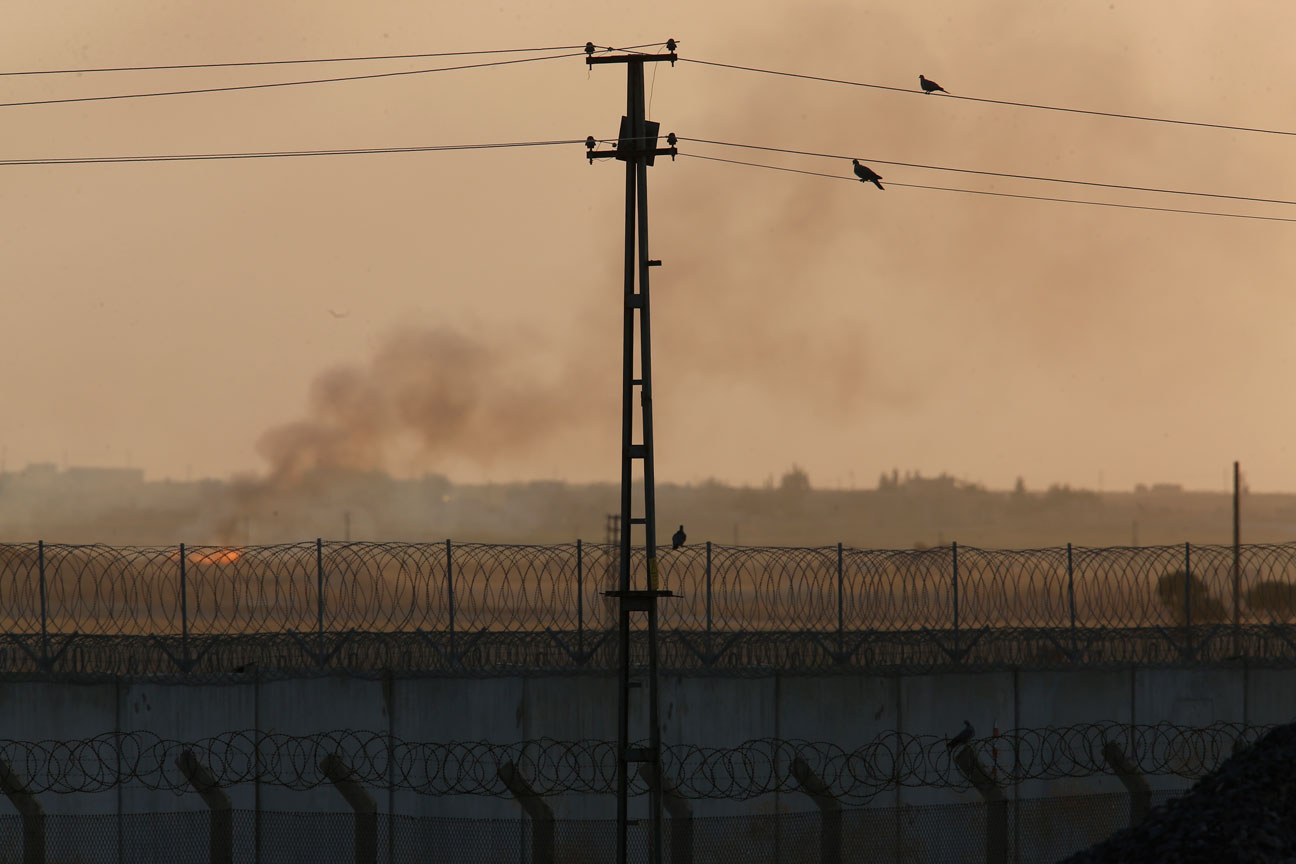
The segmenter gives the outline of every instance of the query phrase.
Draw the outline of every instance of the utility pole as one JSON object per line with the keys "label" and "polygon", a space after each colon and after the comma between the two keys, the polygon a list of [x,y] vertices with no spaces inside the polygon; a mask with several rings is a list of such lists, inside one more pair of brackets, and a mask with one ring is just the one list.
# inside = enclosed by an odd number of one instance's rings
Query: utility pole
{"label": "utility pole", "polygon": [[[634,762],[649,768],[649,862],[659,864],[662,859],[662,827],[661,756],[658,687],[657,600],[673,594],[660,589],[656,545],[649,298],[649,270],[662,262],[648,258],[647,209],[647,169],[658,155],[676,156],[675,134],[668,135],[669,148],[658,148],[659,124],[645,119],[644,63],[677,60],[674,39],[667,41],[668,54],[625,53],[594,56],[595,45],[586,43],[587,66],[623,62],[627,68],[627,112],[622,116],[616,150],[597,151],[594,137],[587,138],[588,159],[613,158],[626,162],[625,256],[623,341],[621,481],[618,588],[605,594],[619,600],[618,742],[617,749],[617,864],[627,864],[629,813],[629,765]],[[647,748],[630,746],[630,693],[639,682],[631,682],[631,613],[646,614],[648,648],[647,689]],[[631,530],[634,525],[644,526],[644,560],[647,575],[643,587],[632,587]],[[643,516],[632,515],[633,462],[642,462],[643,484]],[[634,394],[638,388],[641,424],[641,442],[634,442]],[[637,321],[639,369],[635,370],[636,316]]]}
{"label": "utility pole", "polygon": [[1240,618],[1240,584],[1241,580],[1240,559],[1240,507],[1241,481],[1240,462],[1233,461],[1232,562],[1234,655],[1239,657],[1242,653]]}

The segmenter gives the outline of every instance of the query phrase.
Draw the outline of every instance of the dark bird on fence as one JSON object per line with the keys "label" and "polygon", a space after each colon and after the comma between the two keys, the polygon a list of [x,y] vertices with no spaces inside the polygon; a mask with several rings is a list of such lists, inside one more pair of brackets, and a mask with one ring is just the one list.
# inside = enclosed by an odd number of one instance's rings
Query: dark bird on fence
{"label": "dark bird on fence", "polygon": [[861,164],[857,159],[852,159],[854,174],[859,178],[861,182],[871,182],[880,190],[884,188],[880,183],[881,176],[867,166]]}
{"label": "dark bird on fence", "polygon": [[952,750],[960,746],[968,744],[973,738],[975,734],[974,728],[967,720],[963,720],[964,727],[961,731],[947,742],[947,749]]}
{"label": "dark bird on fence", "polygon": [[682,523],[672,537],[672,548],[677,550],[685,544],[686,540],[686,535]]}
{"label": "dark bird on fence", "polygon": [[937,91],[949,93],[936,82],[925,78],[921,73],[919,77],[921,89],[927,94],[930,94]]}

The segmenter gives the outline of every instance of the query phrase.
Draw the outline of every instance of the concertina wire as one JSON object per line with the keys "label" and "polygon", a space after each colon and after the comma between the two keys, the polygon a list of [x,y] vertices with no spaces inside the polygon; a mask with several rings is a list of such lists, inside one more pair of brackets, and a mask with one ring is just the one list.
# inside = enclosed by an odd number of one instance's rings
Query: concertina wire
{"label": "concertina wire", "polygon": [[[612,794],[616,789],[616,742],[542,739],[505,744],[478,742],[422,743],[370,731],[344,730],[301,735],[244,730],[191,741],[164,738],[150,732],[107,733],[79,740],[16,741],[0,739],[0,756],[32,793],[94,793],[125,786],[182,793],[192,791],[176,761],[186,750],[208,769],[219,787],[258,783],[305,791],[328,783],[320,764],[328,756],[342,757],[357,781],[367,786],[430,795],[508,796],[509,792],[499,773],[511,764],[539,796],[569,793]],[[969,788],[944,737],[885,732],[852,749],[821,741],[754,739],[729,747],[662,745],[662,773],[667,793],[690,799],[747,799],[776,792],[795,792],[800,788],[789,767],[799,758],[841,802],[858,806],[895,787]],[[1014,729],[974,739],[969,746],[1000,785],[1115,773],[1103,754],[1106,743],[1115,742],[1140,773],[1195,778],[1210,772],[1237,750],[1258,740],[1270,727],[1219,723],[1204,727],[1158,724],[1093,723],[1074,726]],[[631,772],[631,793],[647,792],[645,778]]]}

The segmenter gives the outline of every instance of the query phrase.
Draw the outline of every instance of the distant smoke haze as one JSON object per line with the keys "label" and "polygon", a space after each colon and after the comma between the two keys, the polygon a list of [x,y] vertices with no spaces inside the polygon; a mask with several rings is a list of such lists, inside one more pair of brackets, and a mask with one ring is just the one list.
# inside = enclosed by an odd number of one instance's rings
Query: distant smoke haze
{"label": "distant smoke haze", "polygon": [[[1237,458],[1262,489],[1296,489],[1290,438],[1296,406],[1284,393],[1296,363],[1293,225],[931,191],[905,184],[1287,217],[1290,206],[925,170],[921,165],[1284,200],[1296,198],[1290,137],[1013,107],[990,100],[1285,130],[1296,5],[1154,0],[1138,3],[717,3],[635,10],[568,0],[513,6],[378,3],[278,5],[249,30],[242,5],[206,4],[200,24],[178,4],[145,3],[69,16],[58,4],[17,4],[2,35],[14,70],[417,53],[435,32],[441,50],[524,45],[681,39],[680,62],[653,64],[646,86],[650,118],[681,137],[679,159],[660,158],[650,172],[652,291],[657,480],[759,484],[799,463],[818,487],[899,469],[946,470],[995,488],[1056,483],[1126,489],[1163,480],[1222,490]],[[7,406],[0,428],[6,463],[136,464],[156,478],[249,475],[267,489],[332,471],[440,472],[464,483],[560,478],[577,482],[615,482],[618,467],[623,164],[595,159],[574,145],[358,156],[14,167],[6,176],[7,295],[15,325],[0,343]],[[625,68],[564,60],[348,83],[27,109],[6,140],[13,158],[255,152],[553,140],[614,135],[625,103]],[[97,75],[8,77],[10,102],[274,81],[268,68],[134,72],[130,88]],[[876,90],[693,63],[707,60],[883,86]],[[693,137],[836,155],[834,160],[699,144]],[[827,173],[817,177],[702,161],[700,155]],[[852,180],[851,156],[880,172],[885,192]],[[938,81],[951,95],[920,95],[918,73]]]}
{"label": "distant smoke haze", "polygon": [[273,484],[295,481],[313,472],[389,470],[417,465],[424,470],[436,470],[447,460],[467,460],[486,467],[508,454],[511,458],[563,433],[577,416],[567,403],[578,376],[567,370],[547,378],[528,362],[528,351],[523,346],[498,344],[447,326],[427,329],[407,327],[391,334],[368,363],[335,367],[320,373],[310,385],[305,418],[268,429],[260,438],[257,451],[269,462],[268,479]]}

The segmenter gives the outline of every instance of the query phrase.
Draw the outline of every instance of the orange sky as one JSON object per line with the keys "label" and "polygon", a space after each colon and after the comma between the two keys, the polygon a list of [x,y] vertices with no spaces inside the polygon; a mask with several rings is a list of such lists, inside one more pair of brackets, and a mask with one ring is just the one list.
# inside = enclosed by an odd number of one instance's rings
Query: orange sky
{"label": "orange sky", "polygon": [[[151,477],[267,472],[284,432],[363,421],[368,438],[346,458],[404,474],[432,469],[462,480],[617,478],[622,174],[619,163],[588,164],[574,148],[158,164],[4,167],[0,191],[7,320],[0,355],[5,401],[0,438],[9,471],[31,461],[142,466]],[[1060,483],[1114,489],[1160,480],[1223,490],[1239,458],[1255,490],[1296,490],[1292,455],[1296,225],[1142,212],[887,188],[682,159],[650,171],[654,312],[658,480],[759,483],[799,462],[817,485],[872,485],[884,469],[944,471],[995,487]],[[678,38],[683,56],[911,88],[922,71],[957,94],[1296,131],[1290,44],[1296,7],[1256,2],[1034,3],[659,3],[638,7],[570,1],[530,4],[374,2],[127,2],[122,4],[11,2],[1,40],[7,70],[277,59],[596,43],[625,45]],[[806,82],[683,64],[656,69],[650,116],[681,135],[889,160],[1296,200],[1294,138],[1089,117]],[[2,158],[375,147],[612,136],[624,104],[624,70],[570,59],[483,70],[218,94],[7,108]],[[299,79],[440,65],[427,61],[0,78],[1,102]],[[876,166],[887,180],[1296,217],[1296,208],[1077,188]],[[684,143],[682,151],[849,175],[849,161],[798,160]],[[342,412],[318,382],[351,381],[353,400]]]}

